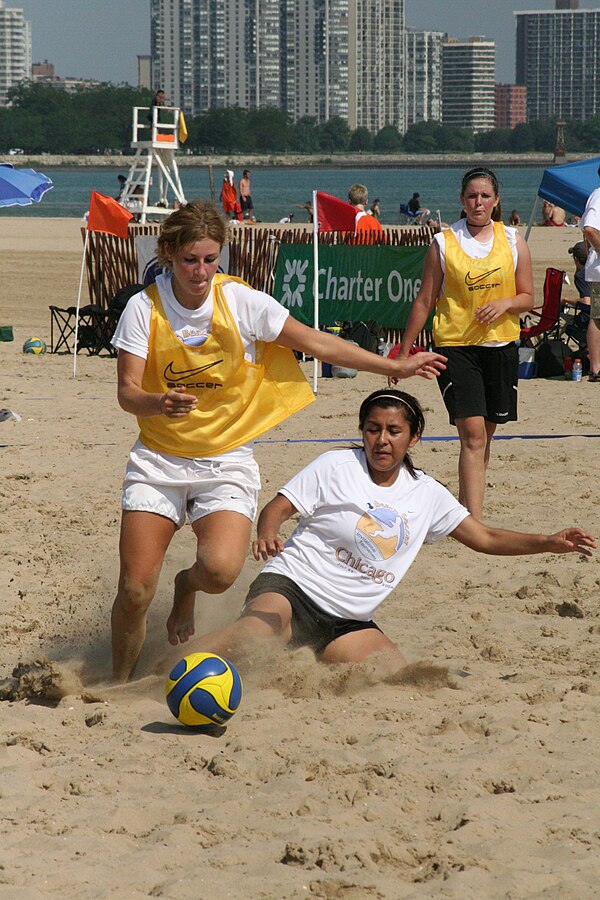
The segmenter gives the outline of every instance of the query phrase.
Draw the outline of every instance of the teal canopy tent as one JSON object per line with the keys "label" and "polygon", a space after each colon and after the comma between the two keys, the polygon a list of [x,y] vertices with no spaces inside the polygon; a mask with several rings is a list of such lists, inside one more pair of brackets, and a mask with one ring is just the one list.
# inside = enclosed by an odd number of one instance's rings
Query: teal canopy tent
{"label": "teal canopy tent", "polygon": [[600,164],[600,156],[594,158],[552,167],[545,170],[542,179],[530,218],[528,228],[525,237],[528,238],[530,230],[535,218],[539,198],[547,200],[573,214],[581,216],[584,210],[587,199],[594,189],[600,187],[600,176],[598,172]]}

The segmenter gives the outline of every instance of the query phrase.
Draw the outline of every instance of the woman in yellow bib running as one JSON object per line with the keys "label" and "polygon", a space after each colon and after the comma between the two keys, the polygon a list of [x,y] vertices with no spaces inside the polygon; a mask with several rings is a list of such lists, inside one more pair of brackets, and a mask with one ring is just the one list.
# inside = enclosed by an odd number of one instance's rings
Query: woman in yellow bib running
{"label": "woman in yellow bib running", "polygon": [[482,518],[486,470],[489,462],[491,441],[498,424],[517,420],[518,339],[520,332],[520,315],[533,307],[533,280],[530,252],[522,236],[513,228],[505,227],[500,220],[500,201],[497,178],[490,169],[478,167],[468,171],[462,179],[460,197],[465,216],[435,237],[426,256],[421,287],[410,313],[399,356],[405,358],[434,308],[434,347],[447,357],[446,370],[440,375],[439,384],[451,423],[456,425],[460,442],[459,469],[459,500],[477,520]]}
{"label": "woman in yellow bib running", "polygon": [[180,207],[165,220],[158,241],[158,260],[169,271],[129,301],[112,340],[118,351],[118,398],[122,409],[137,416],[141,434],[131,451],[123,487],[119,586],[112,612],[113,675],[117,681],[126,681],[132,675],[145,639],[147,611],[155,593],[164,556],[175,531],[189,519],[197,540],[196,562],[176,575],[173,607],[167,622],[168,641],[174,645],[187,641],[194,632],[195,592],[221,593],[235,581],[245,560],[261,482],[250,442],[315,399],[291,348],[334,364],[397,378],[412,376],[435,377],[444,367],[444,358],[436,353],[422,353],[405,360],[390,360],[368,352],[344,340],[298,323],[273,297],[252,289],[239,278],[218,273],[221,249],[228,239],[228,227],[213,203],[197,202]]}

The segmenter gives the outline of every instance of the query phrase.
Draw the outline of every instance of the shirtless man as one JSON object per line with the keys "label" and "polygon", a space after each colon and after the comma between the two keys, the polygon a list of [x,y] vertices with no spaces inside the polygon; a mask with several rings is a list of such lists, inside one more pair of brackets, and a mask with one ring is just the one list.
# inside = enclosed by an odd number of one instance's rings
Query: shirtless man
{"label": "shirtless man", "polygon": [[246,169],[243,172],[243,176],[239,183],[240,202],[243,215],[245,219],[253,218],[253,204],[251,196],[250,179],[250,171]]}

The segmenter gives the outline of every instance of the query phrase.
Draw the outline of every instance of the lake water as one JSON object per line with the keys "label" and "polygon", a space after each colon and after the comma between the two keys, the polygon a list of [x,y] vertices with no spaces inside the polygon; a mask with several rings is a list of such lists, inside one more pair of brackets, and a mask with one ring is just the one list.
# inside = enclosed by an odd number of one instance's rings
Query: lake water
{"label": "lake water", "polygon": [[[380,198],[381,220],[384,225],[399,223],[399,203],[406,203],[414,191],[419,191],[422,204],[434,212],[439,209],[443,221],[453,222],[461,213],[458,197],[464,168],[381,168],[332,168],[255,168],[252,172],[252,194],[257,220],[275,222],[293,211],[297,222],[307,222],[306,213],[295,206],[309,201],[315,188],[346,200],[348,187],[355,182],[367,185],[371,199]],[[40,203],[25,207],[11,207],[0,210],[2,216],[81,217],[87,210],[92,189],[112,197],[118,193],[117,174],[127,174],[127,169],[61,168],[43,170],[54,181],[54,188],[46,194]],[[524,222],[529,218],[544,170],[540,168],[498,168],[503,217],[506,221],[511,210],[516,207]],[[186,199],[206,198],[210,196],[209,173],[206,167],[192,167],[179,170]],[[224,169],[214,169],[215,188],[218,196]],[[241,170],[235,174],[237,179],[241,176]]]}

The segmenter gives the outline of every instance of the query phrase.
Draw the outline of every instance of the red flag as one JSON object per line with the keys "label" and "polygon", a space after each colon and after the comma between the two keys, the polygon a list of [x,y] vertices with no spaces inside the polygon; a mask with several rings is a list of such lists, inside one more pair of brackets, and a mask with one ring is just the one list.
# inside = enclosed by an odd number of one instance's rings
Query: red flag
{"label": "red flag", "polygon": [[335,197],[326,193],[321,192],[317,192],[317,214],[320,231],[344,231],[355,232],[356,228],[356,215],[357,211],[354,206]]}
{"label": "red flag", "polygon": [[103,232],[127,239],[128,235],[128,224],[134,215],[120,205],[116,200],[92,190],[87,226],[88,231]]}

